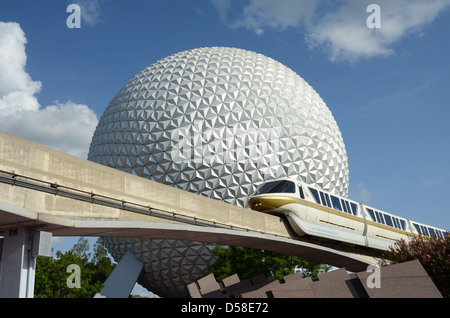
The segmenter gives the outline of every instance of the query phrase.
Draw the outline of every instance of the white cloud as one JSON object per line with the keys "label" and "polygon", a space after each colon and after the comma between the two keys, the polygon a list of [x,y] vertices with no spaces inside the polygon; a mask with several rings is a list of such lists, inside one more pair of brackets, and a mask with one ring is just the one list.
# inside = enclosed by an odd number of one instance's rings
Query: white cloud
{"label": "white cloud", "polygon": [[[282,0],[278,1],[266,0],[250,0],[249,4],[243,8],[241,17],[228,25],[234,28],[241,27],[249,29],[260,35],[268,28],[282,31],[288,28],[293,28],[303,31],[305,40],[311,49],[323,49],[333,61],[340,60],[355,61],[362,58],[369,58],[377,56],[387,56],[394,53],[393,45],[406,36],[411,34],[421,35],[426,26],[432,23],[440,13],[450,6],[450,0],[381,0],[373,1],[345,0],[337,2],[330,2],[322,0]],[[381,8],[381,29],[371,29],[367,27],[366,21],[371,13],[366,11],[367,6],[372,3],[376,3]],[[228,7],[221,8],[221,15],[224,15]]]}
{"label": "white cloud", "polygon": [[211,4],[216,8],[219,14],[220,18],[222,22],[226,22],[227,16],[227,14],[230,8],[231,4],[230,0],[210,0]]}
{"label": "white cloud", "polygon": [[63,103],[56,102],[55,105],[50,105],[42,108],[35,95],[41,90],[41,82],[33,81],[25,69],[27,57],[25,51],[26,37],[19,24],[0,22],[0,130],[80,157],[86,158],[91,139],[98,122],[96,115],[88,106],[74,103],[70,101]]}
{"label": "white cloud", "polygon": [[420,35],[426,26],[432,23],[439,13],[449,6],[450,0],[400,0],[392,1],[380,0],[376,1],[380,8],[381,27],[377,29],[371,29],[366,26],[367,17],[371,14],[366,12],[368,2],[350,0],[345,2],[342,6],[335,11],[331,11],[326,14],[314,24],[309,26],[306,38],[311,48],[319,46],[325,47],[330,56],[331,60],[346,60],[353,61],[363,58],[369,58],[377,56],[385,56],[394,54],[393,45],[407,35],[416,34]]}
{"label": "white cloud", "polygon": [[316,8],[317,2],[308,0],[280,0],[276,1],[270,0],[252,0],[247,7],[243,9],[242,17],[231,25],[232,28],[243,27],[253,30],[256,34],[261,35],[264,31],[267,27],[283,30],[289,27],[299,27],[302,23],[307,21],[313,14]]}
{"label": "white cloud", "polygon": [[8,23],[0,22],[0,108],[1,114],[11,113],[19,109],[28,110],[38,110],[39,104],[34,95],[40,91],[41,87],[41,83],[36,81],[32,81],[31,77],[26,73],[25,69],[27,57],[24,49],[26,42],[25,34],[17,23]]}
{"label": "white cloud", "polygon": [[95,25],[101,22],[101,9],[102,5],[101,4],[102,0],[69,0],[70,3],[74,3],[79,5],[80,6],[82,22],[82,26],[85,25]]}
{"label": "white cloud", "polygon": [[58,103],[38,110],[23,110],[10,114],[0,116],[0,126],[2,130],[13,135],[45,145],[82,158],[86,158],[90,142],[98,122],[96,115],[88,106],[77,104],[69,101],[63,104]]}

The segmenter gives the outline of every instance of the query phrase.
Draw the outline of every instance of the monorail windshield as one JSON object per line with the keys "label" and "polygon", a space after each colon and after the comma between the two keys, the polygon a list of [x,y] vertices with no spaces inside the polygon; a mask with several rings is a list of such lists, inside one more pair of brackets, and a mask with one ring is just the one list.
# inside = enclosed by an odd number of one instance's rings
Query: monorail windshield
{"label": "monorail windshield", "polygon": [[271,193],[295,193],[295,183],[291,181],[285,180],[281,180],[283,181],[275,181],[266,183],[259,188],[255,194],[256,195]]}

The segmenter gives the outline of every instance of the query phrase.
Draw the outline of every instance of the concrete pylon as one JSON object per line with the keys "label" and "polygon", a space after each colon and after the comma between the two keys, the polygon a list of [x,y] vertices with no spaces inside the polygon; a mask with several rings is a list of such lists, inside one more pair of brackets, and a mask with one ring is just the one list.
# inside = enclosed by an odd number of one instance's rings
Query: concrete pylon
{"label": "concrete pylon", "polygon": [[48,232],[34,231],[25,227],[18,227],[5,230],[5,235],[2,241],[2,245],[0,275],[0,298],[32,298],[34,295],[35,271],[37,257],[48,257],[51,253],[51,246],[52,234]]}

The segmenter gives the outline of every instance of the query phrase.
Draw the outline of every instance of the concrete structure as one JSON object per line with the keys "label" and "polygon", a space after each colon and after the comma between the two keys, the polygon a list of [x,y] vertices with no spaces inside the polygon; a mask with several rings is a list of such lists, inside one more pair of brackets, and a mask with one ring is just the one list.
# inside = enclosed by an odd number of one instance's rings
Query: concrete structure
{"label": "concrete structure", "polygon": [[[363,270],[367,265],[375,262],[373,258],[302,241],[295,236],[282,218],[239,207],[168,186],[63,153],[4,133],[0,133],[0,234],[6,237],[3,245],[3,257],[8,249],[8,233],[33,233],[41,231],[51,233],[55,236],[87,236],[138,237],[208,242],[226,245],[237,245],[274,251],[293,255],[356,271]],[[3,266],[1,280],[10,275]],[[24,252],[28,249],[23,240],[20,247]],[[26,296],[21,292],[18,296]]]}
{"label": "concrete structure", "polygon": [[4,232],[4,238],[0,240],[1,251],[0,258],[1,263],[0,278],[0,298],[32,298],[34,294],[34,278],[37,257],[46,257],[50,256],[51,250],[51,241],[52,237],[51,233],[39,231],[33,231],[26,227],[13,227]]}
{"label": "concrete structure", "polygon": [[418,260],[408,262],[397,264],[366,271],[350,274],[343,268],[318,275],[318,279],[313,281],[308,277],[303,279],[299,273],[290,274],[284,277],[282,281],[277,280],[269,281],[262,275],[241,282],[236,274],[226,278],[219,284],[211,274],[192,283],[188,287],[191,298],[442,298],[441,294]]}

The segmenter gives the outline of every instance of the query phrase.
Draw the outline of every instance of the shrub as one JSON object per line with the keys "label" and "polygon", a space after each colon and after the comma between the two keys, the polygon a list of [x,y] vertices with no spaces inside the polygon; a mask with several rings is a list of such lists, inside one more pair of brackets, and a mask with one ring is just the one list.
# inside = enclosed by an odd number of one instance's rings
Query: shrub
{"label": "shrub", "polygon": [[447,231],[443,239],[436,236],[432,238],[420,236],[416,237],[409,242],[402,239],[395,242],[388,252],[383,253],[380,265],[385,265],[404,262],[418,259],[436,286],[444,297],[449,298],[450,296],[450,233]]}

